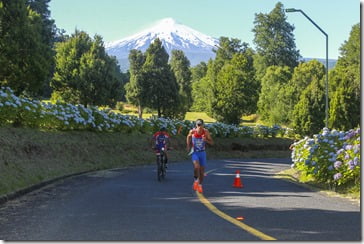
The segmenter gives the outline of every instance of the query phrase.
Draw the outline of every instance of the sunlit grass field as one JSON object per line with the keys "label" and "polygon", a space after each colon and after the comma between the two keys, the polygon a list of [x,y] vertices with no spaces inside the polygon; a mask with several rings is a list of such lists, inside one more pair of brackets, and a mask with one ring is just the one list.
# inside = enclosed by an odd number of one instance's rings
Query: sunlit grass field
{"label": "sunlit grass field", "polygon": [[[194,121],[198,119],[203,119],[205,123],[212,123],[216,122],[216,120],[207,115],[205,112],[187,112],[184,118],[184,120]],[[266,125],[265,123],[259,120],[259,116],[255,114],[254,114],[246,116],[242,116],[242,121],[241,125],[248,126],[254,126],[258,124],[262,125]],[[123,103],[123,111],[115,110],[111,110],[117,113],[120,113],[129,115],[138,116],[138,109],[134,106],[130,104],[126,103]],[[142,115],[142,118],[145,119],[149,118],[153,116],[157,116],[157,113],[145,113],[145,111]]]}
{"label": "sunlit grass field", "polygon": [[198,119],[203,119],[205,123],[211,123],[216,122],[216,120],[208,116],[206,113],[202,112],[187,112],[185,116],[185,120],[194,121]]}

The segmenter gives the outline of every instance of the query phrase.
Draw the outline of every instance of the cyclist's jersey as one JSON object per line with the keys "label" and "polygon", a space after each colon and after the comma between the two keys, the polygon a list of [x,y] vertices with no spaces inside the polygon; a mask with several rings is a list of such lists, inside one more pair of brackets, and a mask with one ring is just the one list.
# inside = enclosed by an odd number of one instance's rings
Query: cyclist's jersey
{"label": "cyclist's jersey", "polygon": [[153,136],[154,141],[155,139],[155,145],[156,149],[160,150],[162,147],[166,147],[166,140],[170,137],[168,133],[163,131],[160,131],[156,132]]}
{"label": "cyclist's jersey", "polygon": [[202,134],[198,134],[197,129],[193,129],[192,132],[192,140],[193,150],[194,152],[198,152],[205,151],[205,147],[206,143],[203,139],[203,136],[205,136],[205,129],[203,129]]}

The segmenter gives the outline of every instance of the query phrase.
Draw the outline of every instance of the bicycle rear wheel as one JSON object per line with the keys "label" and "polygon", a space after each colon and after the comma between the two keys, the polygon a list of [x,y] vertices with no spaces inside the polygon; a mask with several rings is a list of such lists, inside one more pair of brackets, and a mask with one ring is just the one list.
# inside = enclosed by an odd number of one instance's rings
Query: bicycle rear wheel
{"label": "bicycle rear wheel", "polygon": [[164,156],[161,160],[161,169],[162,175],[161,175],[163,179],[165,178],[166,174],[166,167],[165,160]]}
{"label": "bicycle rear wheel", "polygon": [[162,176],[161,163],[160,156],[158,156],[157,159],[157,177],[158,181],[161,181]]}

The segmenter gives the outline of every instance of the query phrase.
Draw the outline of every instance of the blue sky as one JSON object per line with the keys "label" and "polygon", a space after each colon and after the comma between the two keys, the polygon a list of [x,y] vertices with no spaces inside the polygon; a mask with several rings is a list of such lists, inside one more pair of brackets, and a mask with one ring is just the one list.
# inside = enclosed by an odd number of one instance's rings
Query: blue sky
{"label": "blue sky", "polygon": [[[85,31],[90,35],[98,34],[102,36],[105,42],[119,40],[149,27],[158,20],[168,17],[172,17],[179,22],[203,33],[217,38],[221,36],[236,38],[248,43],[251,47],[255,48],[253,43],[254,35],[253,31],[255,14],[262,13],[267,14],[273,9],[278,1],[272,0],[104,0],[100,1],[90,0],[52,0],[50,4],[51,18],[55,20],[57,27],[66,30],[67,34],[72,34],[76,28]],[[360,22],[360,0],[280,0],[285,8],[294,8],[302,10],[329,35],[329,59],[337,59],[340,54],[339,47],[348,39],[352,26]],[[303,57],[326,58],[326,50],[325,37],[311,22],[300,13],[287,13],[287,21],[296,27],[294,33],[297,47]]]}

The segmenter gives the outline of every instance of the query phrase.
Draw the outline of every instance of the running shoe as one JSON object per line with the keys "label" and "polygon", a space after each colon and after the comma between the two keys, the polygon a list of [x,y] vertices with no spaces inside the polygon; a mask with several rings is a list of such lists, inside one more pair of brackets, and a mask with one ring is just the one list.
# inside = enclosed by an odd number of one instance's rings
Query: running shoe
{"label": "running shoe", "polygon": [[199,193],[203,193],[202,185],[198,185],[197,190]]}
{"label": "running shoe", "polygon": [[193,186],[193,190],[196,191],[198,190],[198,185],[199,185],[198,181],[194,181]]}

